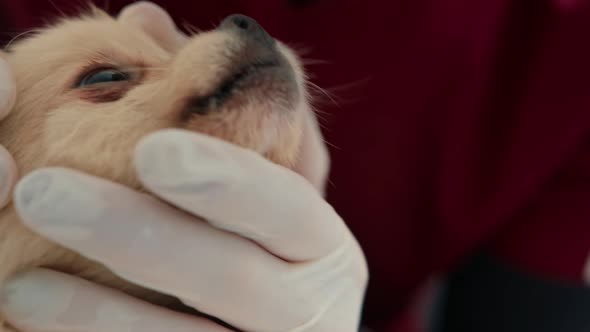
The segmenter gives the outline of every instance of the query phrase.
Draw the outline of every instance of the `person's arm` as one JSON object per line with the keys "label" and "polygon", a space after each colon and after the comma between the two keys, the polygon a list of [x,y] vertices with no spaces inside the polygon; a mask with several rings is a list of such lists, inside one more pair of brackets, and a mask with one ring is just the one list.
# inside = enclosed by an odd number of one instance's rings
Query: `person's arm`
{"label": "person's arm", "polygon": [[[503,61],[497,70],[507,73],[495,88],[495,105],[505,107],[491,110],[488,121],[495,124],[489,126],[490,144],[481,152],[491,156],[481,167],[482,185],[485,204],[479,204],[480,214],[472,221],[490,227],[478,243],[477,252],[468,254],[466,261],[450,274],[447,287],[442,294],[439,331],[449,332],[478,331],[536,331],[543,332],[558,331],[585,332],[590,325],[590,280],[585,269],[590,259],[590,136],[590,45],[584,41],[590,28],[590,5],[581,1],[550,1],[525,5],[510,17],[511,34],[507,32],[504,37],[512,41],[503,48]],[[526,18],[535,20],[525,27],[522,23]],[[493,218],[502,222],[493,225]]]}
{"label": "person's arm", "polygon": [[445,332],[479,331],[484,332],[501,331],[512,332],[527,331],[550,332],[557,331],[586,332],[590,324],[588,309],[590,305],[590,278],[588,271],[590,260],[590,227],[588,223],[590,216],[590,181],[590,147],[588,143],[579,146],[568,163],[559,169],[515,220],[480,255],[451,274],[441,298],[441,311],[436,331]]}

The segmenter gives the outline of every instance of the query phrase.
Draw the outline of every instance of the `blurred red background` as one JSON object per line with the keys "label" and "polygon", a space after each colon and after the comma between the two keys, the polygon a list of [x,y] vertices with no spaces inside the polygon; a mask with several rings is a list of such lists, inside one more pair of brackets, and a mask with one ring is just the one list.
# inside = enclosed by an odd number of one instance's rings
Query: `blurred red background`
{"label": "blurred red background", "polygon": [[[328,199],[348,223],[367,253],[372,276],[365,309],[365,323],[377,331],[411,331],[412,317],[408,308],[419,287],[431,276],[460,267],[481,251],[501,262],[530,274],[572,285],[581,285],[583,268],[590,250],[589,198],[590,68],[590,7],[582,1],[507,0],[485,1],[460,0],[366,1],[338,0],[242,0],[184,1],[164,0],[158,2],[181,24],[186,21],[202,29],[211,28],[228,14],[239,12],[253,17],[278,39],[309,48],[308,59],[327,61],[309,67],[314,82],[333,93],[339,105],[326,101],[320,104],[322,121],[333,159]],[[80,7],[69,1],[0,0],[0,20],[4,41],[53,17],[60,10],[70,14]],[[110,0],[109,11],[115,13],[128,1]]]}

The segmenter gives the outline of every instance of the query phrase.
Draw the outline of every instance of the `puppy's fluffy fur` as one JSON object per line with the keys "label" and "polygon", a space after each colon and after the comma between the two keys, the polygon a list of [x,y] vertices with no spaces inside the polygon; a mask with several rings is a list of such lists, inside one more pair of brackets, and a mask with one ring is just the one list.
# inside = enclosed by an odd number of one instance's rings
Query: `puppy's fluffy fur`
{"label": "puppy's fluffy fur", "polygon": [[[10,116],[0,124],[0,141],[15,157],[21,175],[44,166],[61,166],[73,168],[122,183],[138,190],[142,190],[131,163],[132,151],[140,138],[159,129],[180,128],[203,132],[256,151],[276,163],[290,167],[297,158],[304,112],[308,111],[303,72],[294,53],[280,42],[276,42],[276,58],[281,68],[267,68],[237,85],[223,103],[212,95],[249,61],[253,64],[261,54],[251,42],[230,29],[217,29],[192,36],[186,45],[176,50],[164,49],[149,34],[137,27],[119,21],[94,8],[90,14],[62,20],[11,46],[8,60],[14,70],[18,96],[16,107]],[[0,211],[0,283],[12,273],[32,266],[44,266],[72,273],[156,303],[167,304],[170,299],[120,280],[105,268],[34,234],[21,225],[12,205]],[[75,86],[82,76],[100,68],[114,68],[130,74],[127,80],[89,86]],[[0,332],[10,331],[10,327],[0,327]]]}

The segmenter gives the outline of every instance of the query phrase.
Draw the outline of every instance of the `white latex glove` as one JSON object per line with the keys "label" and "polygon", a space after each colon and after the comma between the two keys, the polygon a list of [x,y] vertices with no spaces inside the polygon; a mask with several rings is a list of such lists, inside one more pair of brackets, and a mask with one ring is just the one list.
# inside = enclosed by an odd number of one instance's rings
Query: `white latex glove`
{"label": "white latex glove", "polygon": [[[153,134],[141,141],[136,150],[135,165],[142,183],[168,204],[120,185],[71,170],[55,168],[39,170],[25,177],[17,187],[13,200],[26,225],[38,233],[103,264],[127,280],[178,297],[188,305],[246,331],[271,332],[294,331],[351,332],[357,330],[367,278],[367,268],[362,251],[341,219],[321,195],[328,166],[328,158],[314,117],[309,114],[302,159],[296,169],[302,176],[267,161],[255,153],[207,136],[178,130],[168,130]],[[180,332],[215,332],[228,330],[206,319],[173,312],[79,279],[49,270],[37,269],[13,277],[0,291],[0,311],[15,327],[28,332]],[[128,17],[150,13],[152,23],[166,19],[157,7],[143,2],[126,8]],[[160,25],[167,29],[173,27],[170,20]]]}
{"label": "white latex glove", "polygon": [[[135,161],[142,182],[157,196],[189,213],[181,212],[151,197],[110,182],[69,170],[56,168],[37,171],[26,177],[17,186],[14,201],[26,224],[38,233],[103,264],[125,279],[180,298],[184,303],[210,315],[217,317],[244,331],[340,331],[356,331],[367,277],[365,261],[359,246],[340,218],[309,182],[299,175],[269,162],[255,153],[207,136],[178,130],[167,130],[146,137],[138,146]],[[4,290],[2,309],[11,323],[27,331],[60,332],[175,331],[227,331],[201,319],[177,314],[130,299],[123,295],[48,271],[36,271],[8,282]]]}

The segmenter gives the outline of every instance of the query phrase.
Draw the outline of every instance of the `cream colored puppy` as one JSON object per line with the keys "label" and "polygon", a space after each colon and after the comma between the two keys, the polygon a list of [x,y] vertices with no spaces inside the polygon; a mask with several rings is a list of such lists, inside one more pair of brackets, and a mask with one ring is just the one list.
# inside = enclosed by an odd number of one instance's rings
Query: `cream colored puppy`
{"label": "cream colored puppy", "polygon": [[[217,29],[192,36],[188,41],[162,43],[156,32],[147,30],[139,24],[113,18],[94,7],[90,12],[79,17],[64,19],[10,46],[8,58],[16,79],[18,97],[14,110],[0,125],[0,142],[13,154],[22,175],[40,167],[59,166],[74,168],[142,190],[131,163],[132,152],[139,139],[152,132],[167,128],[180,128],[202,132],[253,150],[274,162],[292,168],[297,159],[305,115],[309,110],[303,72],[295,53],[273,38],[252,19],[237,14],[226,18]],[[105,285],[117,288],[155,303],[169,305],[173,300],[123,281],[98,264],[54,244],[34,234],[21,225],[14,208],[10,205],[0,212],[0,283],[11,274],[28,267],[44,266],[78,275]],[[0,331],[10,331],[9,327],[3,327],[0,319]]]}

